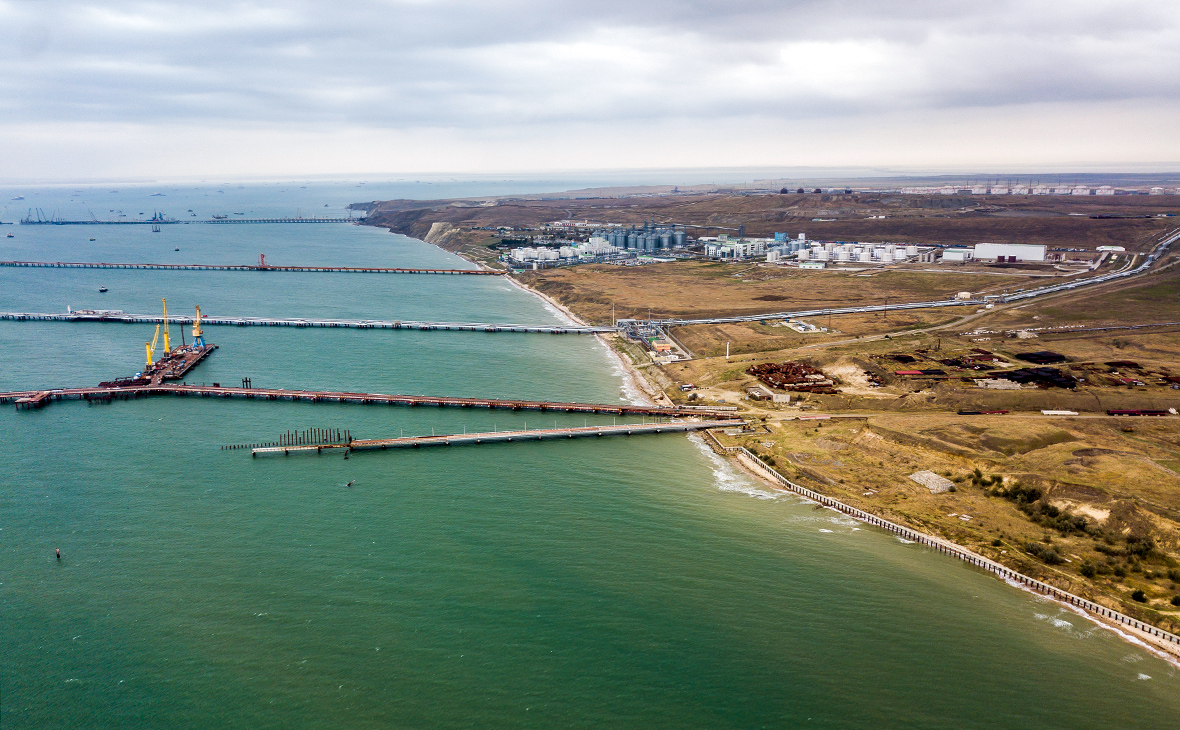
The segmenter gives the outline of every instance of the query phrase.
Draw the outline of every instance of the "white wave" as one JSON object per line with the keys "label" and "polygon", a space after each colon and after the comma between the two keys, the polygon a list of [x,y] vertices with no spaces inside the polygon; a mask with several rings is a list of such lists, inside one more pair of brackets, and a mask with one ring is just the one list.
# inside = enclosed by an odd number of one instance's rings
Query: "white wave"
{"label": "white wave", "polygon": [[784,494],[767,490],[737,469],[725,459],[714,452],[704,441],[702,437],[696,434],[689,434],[689,440],[696,445],[710,463],[716,486],[719,491],[743,493],[754,498],[768,500],[777,500]]}
{"label": "white wave", "polygon": [[509,277],[502,277],[501,280],[506,281],[509,285],[534,297],[541,302],[545,309],[556,317],[562,324],[576,326],[580,324],[563,311],[544,296]]}
{"label": "white wave", "polygon": [[[1098,627],[1109,631],[1115,634],[1125,641],[1146,650],[1153,655],[1163,660],[1173,667],[1180,668],[1180,659],[1169,653],[1156,647],[1136,636],[1121,629],[1117,624],[1107,622],[1079,607],[1067,603],[1054,600],[1035,592],[1029,587],[1006,578],[1005,582],[1028,593],[1039,603],[1050,601],[1090,621]],[[1135,662],[1142,661],[1143,657],[1132,654],[1124,657],[1123,662]],[[1093,631],[1081,633],[1082,637],[1090,637]]]}
{"label": "white wave", "polygon": [[901,537],[897,535],[894,535],[895,539],[904,544],[915,544],[916,541],[906,539]]}
{"label": "white wave", "polygon": [[818,532],[825,533],[833,533],[833,531],[829,529],[820,528]]}
{"label": "white wave", "polygon": [[1139,673],[1137,677],[1138,680],[1149,680],[1153,678],[1149,675],[1143,673]]}
{"label": "white wave", "polygon": [[1073,629],[1073,624],[1057,617],[1044,614],[1037,613],[1033,615],[1039,620],[1047,621],[1057,628],[1064,628]]}
{"label": "white wave", "polygon": [[641,389],[636,380],[636,376],[627,368],[620,355],[612,348],[599,338],[595,338],[596,346],[604,350],[604,355],[611,367],[611,373],[621,381],[621,393],[620,400],[631,405],[653,405],[650,397]]}

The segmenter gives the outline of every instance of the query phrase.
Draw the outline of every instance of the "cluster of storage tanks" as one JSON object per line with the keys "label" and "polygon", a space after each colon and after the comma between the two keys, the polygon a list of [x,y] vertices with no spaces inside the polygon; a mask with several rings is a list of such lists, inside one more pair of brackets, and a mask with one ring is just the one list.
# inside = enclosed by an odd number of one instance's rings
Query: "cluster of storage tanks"
{"label": "cluster of storage tanks", "polygon": [[916,245],[902,246],[891,244],[874,245],[830,242],[819,244],[795,241],[791,243],[791,251],[799,261],[817,261],[845,263],[891,263],[919,256],[919,249]]}
{"label": "cluster of storage tanks", "polygon": [[611,245],[623,249],[629,249],[643,251],[653,251],[673,248],[685,245],[687,238],[686,233],[682,230],[646,225],[640,228],[633,227],[627,230],[599,231],[594,235],[603,237]]}

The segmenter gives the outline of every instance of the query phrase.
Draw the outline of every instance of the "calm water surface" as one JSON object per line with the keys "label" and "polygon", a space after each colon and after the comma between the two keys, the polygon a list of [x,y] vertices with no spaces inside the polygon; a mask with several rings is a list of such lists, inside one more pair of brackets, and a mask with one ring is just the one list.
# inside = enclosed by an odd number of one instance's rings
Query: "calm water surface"
{"label": "calm water surface", "polygon": [[[307,404],[154,399],[95,406],[64,402],[31,414],[0,408],[0,726],[6,728],[434,727],[1137,728],[1174,726],[1180,711],[1180,676],[1165,662],[1081,618],[954,561],[790,497],[769,494],[684,436],[522,444],[406,452],[254,459],[220,445],[272,439],[285,430],[337,426],[368,437],[610,422],[581,416]],[[217,327],[206,332],[222,348],[192,374],[195,381],[235,383],[248,376],[258,386],[620,402],[629,397],[603,346],[588,337]],[[551,323],[557,316],[503,280],[443,277],[0,269],[0,311],[64,311],[67,305],[153,313],[165,295],[173,312],[199,304],[207,314],[386,318]],[[151,228],[0,226],[0,259],[246,262],[265,252],[272,263],[461,267],[464,262],[418,241],[354,226],[187,226]],[[20,191],[2,221],[35,195],[42,207],[84,213],[119,198],[123,210],[170,213],[337,214],[352,200],[456,194],[407,185],[376,191],[339,183],[179,189],[93,188]],[[0,390],[84,384],[137,371],[152,326],[0,322]]]}

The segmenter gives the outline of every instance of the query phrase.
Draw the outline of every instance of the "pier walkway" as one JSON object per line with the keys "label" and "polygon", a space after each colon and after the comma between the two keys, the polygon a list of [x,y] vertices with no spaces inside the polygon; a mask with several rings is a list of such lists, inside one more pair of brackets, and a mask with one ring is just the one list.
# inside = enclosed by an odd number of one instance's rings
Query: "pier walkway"
{"label": "pier walkway", "polygon": [[277,401],[296,401],[316,403],[347,403],[371,405],[425,406],[547,411],[621,416],[706,417],[732,413],[734,407],[711,409],[705,407],[642,406],[518,400],[405,395],[371,393],[230,387],[164,383],[159,385],[49,389],[13,392],[0,392],[0,403],[14,402],[18,409],[34,409],[60,400],[82,400],[98,402],[162,395],[231,398]]}
{"label": "pier walkway", "polygon": [[[439,331],[512,332],[556,334],[593,334],[617,332],[616,327],[562,325],[554,326],[513,324],[347,319],[263,318],[249,317],[224,317],[201,315],[201,326],[240,326],[305,327]],[[82,310],[68,313],[0,312],[0,320],[19,321],[99,322],[135,324],[159,324],[164,322],[164,317],[155,315],[129,314],[118,310]],[[171,316],[167,319],[171,324],[190,325],[194,317]]]}
{"label": "pier walkway", "polygon": [[309,266],[185,264],[81,262],[12,261],[0,261],[0,267],[19,268],[64,268],[209,271],[279,272],[342,273],[417,274],[438,275],[462,275],[499,276],[506,275],[505,271],[481,269],[450,269],[371,267]]}
{"label": "pier walkway", "polygon": [[676,422],[653,424],[637,424],[513,431],[503,431],[382,439],[354,440],[348,443],[327,443],[254,448],[251,455],[308,452],[322,453],[325,449],[364,450],[380,450],[396,448],[418,448],[428,446],[474,445],[479,444],[599,436],[677,433],[724,427],[743,426],[744,420],[732,418],[723,420]]}

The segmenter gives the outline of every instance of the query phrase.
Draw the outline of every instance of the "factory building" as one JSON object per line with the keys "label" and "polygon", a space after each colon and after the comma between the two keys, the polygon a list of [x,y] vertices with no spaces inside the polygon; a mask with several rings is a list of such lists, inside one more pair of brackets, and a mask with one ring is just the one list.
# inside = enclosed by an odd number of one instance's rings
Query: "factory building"
{"label": "factory building", "polygon": [[1004,244],[989,243],[982,243],[974,246],[974,259],[1002,262],[1012,262],[1023,261],[1044,262],[1046,258],[1046,247],[1041,245]]}
{"label": "factory building", "polygon": [[974,259],[974,250],[966,248],[948,248],[943,251],[942,261],[947,262],[965,262]]}
{"label": "factory building", "polygon": [[715,239],[702,239],[705,244],[705,254],[711,258],[728,259],[745,259],[765,254],[769,244],[774,244],[774,239],[752,238],[744,238],[731,240],[723,234]]}

